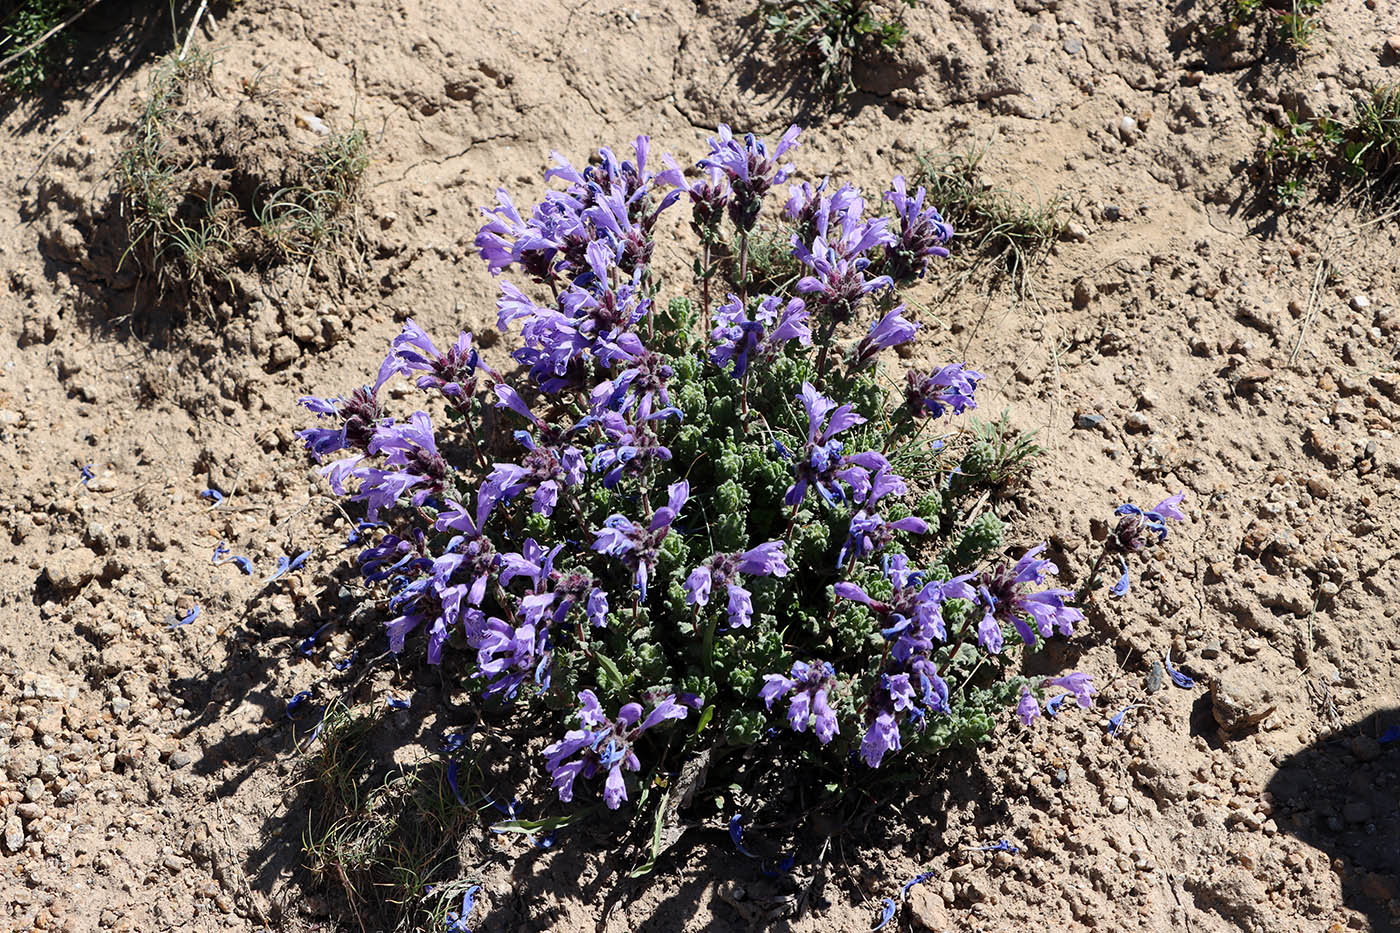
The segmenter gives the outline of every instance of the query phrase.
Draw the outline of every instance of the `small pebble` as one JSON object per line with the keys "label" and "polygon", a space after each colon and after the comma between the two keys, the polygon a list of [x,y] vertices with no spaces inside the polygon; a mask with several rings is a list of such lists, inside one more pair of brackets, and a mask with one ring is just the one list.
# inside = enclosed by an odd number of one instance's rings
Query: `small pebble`
{"label": "small pebble", "polygon": [[1145,682],[1145,690],[1147,694],[1152,695],[1161,690],[1164,684],[1165,673],[1163,665],[1160,661],[1154,661]]}
{"label": "small pebble", "polygon": [[1110,811],[1116,814],[1121,814],[1127,810],[1129,803],[1128,799],[1124,796],[1119,795],[1112,798],[1110,802]]}
{"label": "small pebble", "polygon": [[1092,413],[1078,413],[1075,419],[1075,427],[1082,429],[1095,429],[1102,425],[1105,419],[1103,415]]}
{"label": "small pebble", "polygon": [[1352,296],[1349,302],[1351,307],[1355,310],[1360,311],[1369,308],[1371,303],[1369,297],[1364,294],[1359,293]]}

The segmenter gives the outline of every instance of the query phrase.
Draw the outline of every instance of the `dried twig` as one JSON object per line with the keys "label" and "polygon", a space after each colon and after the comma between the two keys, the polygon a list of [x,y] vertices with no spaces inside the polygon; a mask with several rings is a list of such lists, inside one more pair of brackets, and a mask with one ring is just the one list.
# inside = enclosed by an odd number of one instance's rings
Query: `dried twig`
{"label": "dried twig", "polygon": [[201,0],[200,6],[196,10],[186,37],[179,54],[177,60],[183,62],[188,52],[195,32],[198,26],[200,20],[206,11],[209,0]]}
{"label": "dried twig", "polygon": [[1315,271],[1313,284],[1310,291],[1307,309],[1298,338],[1289,357],[1288,365],[1293,365],[1300,351],[1308,331],[1309,326],[1316,313],[1318,296],[1321,286],[1330,270],[1330,261],[1324,257],[1319,260]]}

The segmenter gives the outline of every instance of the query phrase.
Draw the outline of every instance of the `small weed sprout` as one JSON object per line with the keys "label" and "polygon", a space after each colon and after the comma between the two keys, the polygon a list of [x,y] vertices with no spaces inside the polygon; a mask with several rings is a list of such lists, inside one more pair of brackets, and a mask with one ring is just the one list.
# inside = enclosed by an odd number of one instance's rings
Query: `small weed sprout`
{"label": "small weed sprout", "polygon": [[[720,129],[695,167],[658,170],[648,137],[637,137],[627,161],[606,148],[582,171],[560,157],[547,176],[563,183],[523,212],[502,189],[474,243],[499,284],[497,329],[521,333],[512,374],[490,367],[467,332],[443,348],[409,319],[370,383],[340,397],[301,399],[322,421],[298,433],[335,493],[377,527],[357,562],[386,607],[389,650],[418,654],[508,729],[545,729],[536,758],[560,804],[634,811],[648,871],[683,806],[717,786],[728,800],[793,815],[784,790],[800,783],[810,807],[878,798],[871,788],[922,773],[921,758],[952,744],[985,741],[1003,712],[1046,687],[1014,674],[1020,655],[1072,634],[1082,615],[1039,546],[1007,548],[1015,529],[983,506],[996,491],[1020,480],[1039,448],[1002,419],[978,428],[961,464],[950,454],[951,420],[974,408],[981,374],[958,362],[891,378],[889,351],[912,341],[920,326],[898,295],[946,258],[953,230],[925,189],[896,177],[871,210],[860,189],[828,180],[790,185],[778,229],[787,229],[789,260],[758,235],[772,189],[790,180],[797,126],[772,143]],[[660,214],[687,200],[702,248],[690,282],[665,282],[653,265]],[[423,407],[405,414],[387,406],[389,381],[407,378],[423,393]],[[363,848],[381,837],[337,822],[338,835]],[[497,725],[461,743],[477,756]],[[1088,677],[1069,676],[1088,706]]]}
{"label": "small weed sprout", "polygon": [[474,811],[457,803],[457,794],[463,787],[474,796],[469,779],[459,777],[457,789],[450,786],[442,760],[428,758],[397,766],[386,775],[368,774],[370,757],[367,745],[378,722],[366,708],[334,703],[326,711],[315,742],[310,745],[303,760],[303,774],[313,784],[303,849],[309,867],[343,890],[356,915],[363,910],[375,916],[411,913],[414,904],[430,925],[449,909],[442,900],[427,896],[431,880],[451,877],[455,870],[455,836],[474,819]]}
{"label": "small weed sprout", "polygon": [[369,162],[367,133],[363,127],[355,127],[344,133],[334,134],[316,150],[309,161],[306,181],[299,185],[280,189],[252,208],[261,233],[283,259],[310,260],[348,235],[353,225],[352,209],[358,198],[361,180]]}
{"label": "small weed sprout", "polygon": [[961,460],[955,479],[955,488],[984,488],[999,494],[1014,486],[1029,472],[1034,460],[1044,451],[1035,441],[1035,433],[1022,433],[1009,424],[1009,411],[1004,410],[996,421],[985,422],[975,418],[970,419],[973,441]]}
{"label": "small weed sprout", "polygon": [[1345,187],[1368,198],[1384,198],[1393,194],[1400,179],[1400,86],[1378,87],[1356,101],[1350,118],[1318,117],[1309,121],[1289,112],[1287,125],[1271,129],[1260,155],[1262,173],[1274,202],[1281,207],[1294,207],[1301,202],[1314,182],[1339,190]]}
{"label": "small weed sprout", "polygon": [[205,292],[206,275],[223,269],[225,257],[215,254],[218,247],[232,247],[231,213],[226,199],[210,187],[201,197],[193,197],[177,183],[183,167],[173,159],[164,141],[170,119],[192,94],[208,91],[213,59],[197,46],[183,60],[171,55],[155,70],[128,145],[120,156],[118,192],[130,242],[122,261],[133,255],[142,256],[142,265],[155,273],[158,290],[163,291],[177,281],[189,281],[195,292]]}
{"label": "small weed sprout", "polygon": [[329,136],[293,173],[299,182],[270,191],[259,190],[241,199],[229,190],[226,167],[205,164],[205,153],[191,153],[176,143],[197,95],[211,93],[212,57],[195,45],[183,59],[171,55],[155,70],[141,110],[119,164],[118,194],[129,243],[121,261],[135,260],[153,277],[158,295],[176,291],[208,309],[216,282],[227,281],[232,267],[282,262],[315,262],[352,238],[362,178],[369,164],[368,135],[360,126]]}
{"label": "small weed sprout", "polygon": [[1224,11],[1224,20],[1216,30],[1216,35],[1221,38],[1235,35],[1247,25],[1262,24],[1272,25],[1270,36],[1273,43],[1284,46],[1296,53],[1305,52],[1319,24],[1318,15],[1326,0],[1226,0]]}
{"label": "small weed sprout", "polygon": [[1034,274],[1049,254],[1050,248],[1065,231],[1068,220],[1065,201],[1059,196],[1033,204],[987,184],[981,173],[982,151],[971,151],[961,155],[920,155],[914,183],[927,187],[930,201],[939,205],[946,219],[958,232],[961,256],[978,261],[1000,263],[1018,295],[1024,296],[1032,290]]}
{"label": "small weed sprout", "polygon": [[[886,18],[890,13],[878,0],[765,0],[758,10],[766,31],[776,39],[780,47],[794,50],[807,57],[814,67],[818,92],[829,95],[839,103],[856,90],[853,78],[854,65],[863,57],[890,52],[899,47],[907,35],[907,28],[900,20]],[[913,7],[915,0],[899,0],[903,5]]]}

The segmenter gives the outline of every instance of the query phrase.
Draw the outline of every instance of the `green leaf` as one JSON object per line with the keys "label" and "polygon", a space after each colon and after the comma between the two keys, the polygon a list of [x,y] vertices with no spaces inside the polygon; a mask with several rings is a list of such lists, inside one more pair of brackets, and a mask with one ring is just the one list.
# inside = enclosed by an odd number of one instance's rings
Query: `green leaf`
{"label": "green leaf", "polygon": [[490,825],[491,831],[501,833],[517,833],[531,836],[540,831],[553,831],[564,827],[588,813],[592,812],[597,807],[591,807],[573,814],[545,818],[537,820],[510,820]]}
{"label": "green leaf", "polygon": [[668,788],[662,795],[655,812],[653,831],[649,857],[647,861],[629,873],[629,877],[636,878],[650,873],[654,868],[661,849],[661,843],[670,792]]}
{"label": "green leaf", "polygon": [[624,677],[615,663],[605,655],[600,652],[595,652],[594,657],[609,683],[603,684],[606,688],[616,691],[622,690],[626,684]]}

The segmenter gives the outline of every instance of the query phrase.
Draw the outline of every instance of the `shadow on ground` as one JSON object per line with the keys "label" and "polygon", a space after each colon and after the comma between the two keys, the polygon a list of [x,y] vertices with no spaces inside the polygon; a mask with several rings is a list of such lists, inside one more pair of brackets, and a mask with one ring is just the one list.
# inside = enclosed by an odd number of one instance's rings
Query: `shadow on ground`
{"label": "shadow on ground", "polygon": [[1266,788],[1273,798],[1274,818],[1280,828],[1324,853],[1333,863],[1342,862],[1339,872],[1345,906],[1368,916],[1372,933],[1397,933],[1400,929],[1400,915],[1391,912],[1390,905],[1400,903],[1400,796],[1400,707],[1381,710],[1348,728],[1314,744],[1283,761]]}

